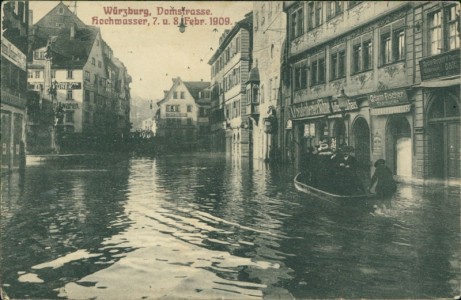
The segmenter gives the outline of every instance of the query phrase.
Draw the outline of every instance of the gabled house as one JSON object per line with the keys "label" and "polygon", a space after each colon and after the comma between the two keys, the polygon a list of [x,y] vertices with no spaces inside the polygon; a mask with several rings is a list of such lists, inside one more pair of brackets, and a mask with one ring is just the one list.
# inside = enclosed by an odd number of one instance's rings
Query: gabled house
{"label": "gabled house", "polygon": [[[114,57],[111,49],[103,39],[99,28],[86,25],[61,2],[30,29],[28,63],[29,69],[28,76],[29,90],[38,94],[38,100],[30,111],[29,128],[30,135],[29,142],[29,152],[43,151],[53,143],[49,128],[54,125],[58,130],[62,145],[70,151],[75,147],[91,140],[95,140],[105,143],[109,141],[120,140],[129,130],[129,84],[131,80],[123,63]],[[49,90],[51,86],[55,91],[55,98],[50,100]],[[50,122],[50,114],[55,115],[56,122]],[[60,118],[56,118],[58,108],[61,113]],[[51,55],[51,63],[46,59]]]}
{"label": "gabled house", "polygon": [[209,130],[208,119],[208,112],[210,103],[209,90],[209,82],[200,81],[196,82],[182,81],[179,76],[178,78],[173,79],[173,84],[169,91],[165,91],[165,97],[157,103],[159,107],[159,112],[157,116],[157,136],[168,149],[183,150],[191,150],[200,148],[209,142],[203,138]]}

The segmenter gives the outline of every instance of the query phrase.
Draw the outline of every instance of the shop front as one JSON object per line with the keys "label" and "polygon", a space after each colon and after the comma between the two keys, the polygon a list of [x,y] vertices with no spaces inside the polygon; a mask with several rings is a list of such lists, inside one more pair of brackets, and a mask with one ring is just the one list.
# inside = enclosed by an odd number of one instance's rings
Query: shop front
{"label": "shop front", "polygon": [[327,136],[329,131],[327,117],[331,112],[330,102],[328,98],[323,98],[294,104],[290,106],[290,119],[292,122],[292,140],[294,144],[294,157],[295,165],[302,167],[304,159],[309,151],[310,151]]}
{"label": "shop front", "polygon": [[[400,88],[369,94],[368,99],[373,126],[372,129],[372,154],[373,162],[381,158],[386,160],[386,164],[393,172],[393,174],[402,177],[412,177],[413,171],[413,145],[412,126],[413,122],[412,107],[409,101],[406,88]],[[358,123],[357,126],[363,126]]]}
{"label": "shop front", "polygon": [[425,177],[429,178],[444,179],[452,179],[459,180],[461,177],[461,158],[460,136],[461,132],[460,125],[461,116],[460,109],[460,60],[459,49],[447,52],[421,60],[420,65],[422,83],[416,87],[421,87],[423,91],[425,109],[424,114],[424,130],[422,130],[425,137],[425,157],[424,161]]}
{"label": "shop front", "polygon": [[343,145],[350,145],[349,140],[349,124],[350,117],[348,113],[358,110],[357,102],[353,99],[344,96],[344,98],[336,97],[331,97],[312,100],[294,104],[290,108],[290,127],[294,128],[289,131],[292,136],[286,136],[288,145],[291,141],[294,146],[295,144],[293,153],[295,158],[296,165],[302,166],[304,158],[309,151],[313,151],[315,147],[321,143],[327,143],[332,149],[336,149]]}

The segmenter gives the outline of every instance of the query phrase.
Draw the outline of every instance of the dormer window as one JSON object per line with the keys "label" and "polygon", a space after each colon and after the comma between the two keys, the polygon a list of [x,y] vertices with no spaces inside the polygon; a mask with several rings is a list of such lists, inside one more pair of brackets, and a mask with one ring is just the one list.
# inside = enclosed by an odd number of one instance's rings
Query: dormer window
{"label": "dormer window", "polygon": [[45,51],[34,51],[34,59],[39,60],[41,60],[45,59]]}

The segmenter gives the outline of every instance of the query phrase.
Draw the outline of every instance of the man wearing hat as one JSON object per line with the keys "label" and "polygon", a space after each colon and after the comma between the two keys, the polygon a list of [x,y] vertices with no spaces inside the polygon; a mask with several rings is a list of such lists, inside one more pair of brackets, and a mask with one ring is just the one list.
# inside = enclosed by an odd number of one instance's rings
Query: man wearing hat
{"label": "man wearing hat", "polygon": [[330,189],[331,181],[329,169],[330,165],[330,158],[333,153],[330,148],[326,140],[323,140],[318,147],[317,160],[317,165],[313,174],[315,178],[316,187],[320,188],[320,189],[329,191]]}
{"label": "man wearing hat", "polygon": [[358,177],[357,172],[357,161],[355,157],[350,154],[355,150],[352,146],[345,146],[341,148],[342,156],[337,159],[336,164],[338,180],[338,193],[346,195],[351,195],[361,193],[363,193],[363,188]]}

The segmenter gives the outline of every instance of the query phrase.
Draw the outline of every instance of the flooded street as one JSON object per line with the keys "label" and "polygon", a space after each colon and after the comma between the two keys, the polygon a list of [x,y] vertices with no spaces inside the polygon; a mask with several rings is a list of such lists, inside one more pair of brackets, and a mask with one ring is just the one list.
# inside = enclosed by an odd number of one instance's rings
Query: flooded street
{"label": "flooded street", "polygon": [[460,213],[459,188],[409,186],[401,184],[394,198],[388,204],[375,201],[374,206],[340,205],[309,197],[296,191],[293,184],[294,170],[273,167],[260,163],[249,164],[247,160],[238,161],[216,155],[197,154],[191,155],[125,159],[115,162],[103,159],[82,163],[44,163],[28,167],[23,177],[16,173],[2,179],[1,226],[1,285],[10,298],[131,299],[160,298],[225,299],[282,298],[452,298],[460,293]]}

